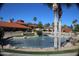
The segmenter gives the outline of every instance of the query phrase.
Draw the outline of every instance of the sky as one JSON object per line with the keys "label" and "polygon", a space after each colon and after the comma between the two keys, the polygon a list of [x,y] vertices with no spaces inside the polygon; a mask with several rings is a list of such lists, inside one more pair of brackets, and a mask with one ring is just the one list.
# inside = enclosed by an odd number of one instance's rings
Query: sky
{"label": "sky", "polygon": [[[25,23],[32,22],[30,23],[34,23],[33,18],[33,17],[37,17],[37,19],[36,23],[38,23],[40,21],[44,24],[48,23],[52,24],[52,23],[54,19],[53,10],[49,8],[46,4],[36,3],[38,4],[34,3],[30,4],[31,3],[24,3],[26,4],[22,3],[6,3],[6,5],[5,3],[0,11],[0,16],[4,17],[3,18],[3,21],[9,21],[10,18],[14,18],[15,20],[13,21],[19,20],[17,19],[21,19],[25,21]],[[78,24],[79,22],[79,9],[74,5],[69,8],[65,7],[67,6],[62,6],[63,12],[62,19],[61,17],[62,23],[62,25],[67,24],[69,27],[71,25],[73,20],[76,19],[78,20]]]}

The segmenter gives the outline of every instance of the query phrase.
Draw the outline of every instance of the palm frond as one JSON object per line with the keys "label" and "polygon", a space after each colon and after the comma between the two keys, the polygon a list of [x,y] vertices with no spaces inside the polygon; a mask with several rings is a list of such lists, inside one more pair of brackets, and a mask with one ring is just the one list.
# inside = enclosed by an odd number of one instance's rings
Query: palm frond
{"label": "palm frond", "polygon": [[75,23],[79,20],[76,19],[71,22],[74,23]]}
{"label": "palm frond", "polygon": [[76,3],[77,8],[79,9],[79,3]]}
{"label": "palm frond", "polygon": [[0,3],[0,10],[1,10],[4,4],[5,3]]}
{"label": "palm frond", "polygon": [[66,7],[69,8],[73,5],[70,3],[65,3]]}
{"label": "palm frond", "polygon": [[45,3],[45,5],[47,5],[51,10],[52,8],[53,3]]}

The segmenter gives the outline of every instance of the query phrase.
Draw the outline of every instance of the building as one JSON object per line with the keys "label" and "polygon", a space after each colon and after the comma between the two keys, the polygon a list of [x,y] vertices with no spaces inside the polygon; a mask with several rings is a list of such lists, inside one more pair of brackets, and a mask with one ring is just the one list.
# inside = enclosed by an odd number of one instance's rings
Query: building
{"label": "building", "polygon": [[5,31],[25,31],[31,28],[20,24],[16,22],[6,22],[0,21],[0,26],[2,29],[3,27]]}
{"label": "building", "polygon": [[[72,32],[72,29],[68,27],[64,28],[62,28],[61,31],[64,32],[69,33],[67,32]],[[43,30],[50,31],[54,31],[54,27],[50,26],[52,27],[44,27]]]}
{"label": "building", "polygon": [[72,32],[72,29],[70,28],[62,28],[62,32],[66,32],[67,33]]}

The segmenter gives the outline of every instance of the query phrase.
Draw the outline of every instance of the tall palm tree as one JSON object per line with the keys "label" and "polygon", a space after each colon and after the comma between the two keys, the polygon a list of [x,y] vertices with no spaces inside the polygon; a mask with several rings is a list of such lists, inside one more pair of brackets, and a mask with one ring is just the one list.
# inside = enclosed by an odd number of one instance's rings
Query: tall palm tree
{"label": "tall palm tree", "polygon": [[37,17],[34,17],[33,20],[35,23],[37,21]]}
{"label": "tall palm tree", "polygon": [[77,24],[77,21],[79,20],[76,19],[72,21],[73,26],[73,30]]}
{"label": "tall palm tree", "polygon": [[[0,12],[2,8],[3,7],[4,3],[0,3]],[[2,15],[0,18],[0,21],[4,20],[3,19]]]}
{"label": "tall palm tree", "polygon": [[76,36],[77,34],[78,29],[77,31],[78,27],[77,29],[78,26],[77,25],[77,21],[79,20],[76,19],[72,21],[73,27],[73,31]]}
{"label": "tall palm tree", "polygon": [[4,4],[5,3],[0,3],[0,10],[1,10]]}
{"label": "tall palm tree", "polygon": [[67,28],[68,26],[65,24],[64,23],[63,28]]}
{"label": "tall palm tree", "polygon": [[40,29],[44,26],[43,25],[41,21],[39,21],[38,26]]}
{"label": "tall palm tree", "polygon": [[13,22],[14,20],[14,18],[10,18],[10,22]]}
{"label": "tall palm tree", "polygon": [[43,26],[48,27],[50,26],[50,23],[48,23]]}
{"label": "tall palm tree", "polygon": [[0,17],[0,21],[3,21],[3,17]]}

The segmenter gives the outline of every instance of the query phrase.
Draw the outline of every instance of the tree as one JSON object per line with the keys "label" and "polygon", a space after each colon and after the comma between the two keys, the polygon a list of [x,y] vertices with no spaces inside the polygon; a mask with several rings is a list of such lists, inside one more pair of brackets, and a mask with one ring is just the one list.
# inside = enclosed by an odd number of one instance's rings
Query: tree
{"label": "tree", "polygon": [[70,27],[72,30],[73,28],[72,23]]}
{"label": "tree", "polygon": [[[3,28],[0,28],[0,44],[3,50],[3,40],[4,32]],[[0,51],[0,55],[3,55],[1,53],[1,49]]]}
{"label": "tree", "polygon": [[51,25],[48,23],[43,26],[48,27]]}
{"label": "tree", "polygon": [[3,40],[4,32],[3,28],[0,28],[0,44],[3,50]]}
{"label": "tree", "polygon": [[28,25],[32,25],[32,23],[30,22],[28,23],[26,24]]}
{"label": "tree", "polygon": [[0,3],[0,10],[1,10],[4,4],[5,3]]}
{"label": "tree", "polygon": [[[53,9],[54,13],[54,16],[57,12],[58,14],[58,22],[60,30],[59,28],[60,31],[61,29],[61,17],[63,13],[62,8],[63,10],[62,6],[67,6],[67,9],[72,6],[74,6],[72,5],[74,4],[66,3],[62,4],[64,3],[59,4],[61,3],[56,4],[58,3],[49,3],[47,4],[49,8]],[[75,4],[74,5],[76,5],[79,9],[79,4],[77,3]],[[54,18],[55,23],[54,21],[54,27],[55,25],[57,22],[57,20],[56,22]],[[54,29],[56,29],[55,27]]]}
{"label": "tree", "polygon": [[0,21],[3,21],[3,17],[0,17]]}
{"label": "tree", "polygon": [[1,50],[3,50],[3,46],[7,45],[7,43],[8,45],[10,41],[11,43],[11,39],[9,39],[13,37],[3,38],[4,37],[4,33],[5,33],[3,28],[0,28],[0,44],[2,49],[0,50],[0,57],[2,55],[1,52]]}
{"label": "tree", "polygon": [[63,25],[63,28],[67,28],[68,27],[65,23],[65,25]]}
{"label": "tree", "polygon": [[79,20],[76,19],[72,21],[73,26],[73,30],[77,24],[77,21]]}
{"label": "tree", "polygon": [[74,33],[79,32],[79,24],[76,24],[74,29],[73,30]]}
{"label": "tree", "polygon": [[52,22],[51,26],[54,28],[54,22]]}
{"label": "tree", "polygon": [[13,22],[14,20],[14,18],[10,18],[10,22]]}
{"label": "tree", "polygon": [[78,20],[76,19],[71,22],[74,24],[76,24]]}
{"label": "tree", "polygon": [[34,17],[33,20],[35,23],[37,21],[37,17]]}
{"label": "tree", "polygon": [[43,25],[41,21],[38,23],[38,27],[41,28],[43,27]]}

